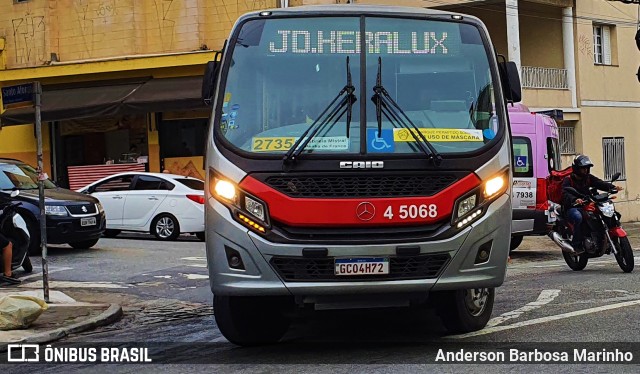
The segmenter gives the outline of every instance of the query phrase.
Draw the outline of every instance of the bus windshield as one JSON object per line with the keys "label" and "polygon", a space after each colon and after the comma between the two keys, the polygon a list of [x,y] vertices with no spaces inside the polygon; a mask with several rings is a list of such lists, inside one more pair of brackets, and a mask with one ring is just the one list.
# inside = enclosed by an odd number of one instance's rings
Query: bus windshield
{"label": "bus windshield", "polygon": [[[477,151],[494,138],[504,126],[495,114],[494,84],[485,43],[478,28],[470,24],[446,21],[404,18],[366,17],[362,25],[359,17],[325,17],[285,18],[250,20],[242,25],[235,43],[228,49],[232,54],[227,74],[219,122],[214,132],[225,139],[231,146],[247,152],[269,155],[286,153],[306,133],[305,137],[311,137],[302,153],[339,154],[377,153],[406,154],[422,152],[419,142],[428,141],[436,152],[443,154]],[[346,106],[330,118],[327,114],[340,102],[332,102],[348,83],[346,69],[350,70],[356,100],[351,109],[349,129]],[[391,99],[382,107],[372,98],[378,82]],[[311,125],[321,127],[316,131],[307,131]],[[362,78],[366,80],[366,91],[362,91]]]}

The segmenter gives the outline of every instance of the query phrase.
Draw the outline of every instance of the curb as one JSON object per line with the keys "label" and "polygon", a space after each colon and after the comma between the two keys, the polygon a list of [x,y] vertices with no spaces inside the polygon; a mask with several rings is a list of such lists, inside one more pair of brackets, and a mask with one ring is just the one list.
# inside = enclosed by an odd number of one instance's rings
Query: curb
{"label": "curb", "polygon": [[[118,321],[123,315],[123,311],[121,306],[117,304],[109,304],[109,308],[99,315],[77,323],[64,327],[34,335],[28,337],[20,340],[11,342],[10,344],[39,344],[46,343],[58,340],[71,334],[77,333],[93,329],[97,327],[104,326]],[[7,350],[7,343],[0,343],[0,352],[3,352]]]}

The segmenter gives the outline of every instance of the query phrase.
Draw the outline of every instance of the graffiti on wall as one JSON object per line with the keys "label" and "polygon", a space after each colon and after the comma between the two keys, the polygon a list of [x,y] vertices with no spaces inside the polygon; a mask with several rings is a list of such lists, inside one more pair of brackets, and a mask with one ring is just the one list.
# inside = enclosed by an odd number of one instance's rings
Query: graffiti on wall
{"label": "graffiti on wall", "polygon": [[154,0],[154,4],[157,17],[157,25],[159,30],[162,48],[163,51],[167,51],[172,49],[174,43],[176,22],[173,18],[171,13],[170,13],[174,0]]}
{"label": "graffiti on wall", "polygon": [[47,61],[46,50],[46,25],[44,16],[31,14],[28,11],[23,17],[11,19],[15,53],[15,64],[31,64]]}
{"label": "graffiti on wall", "polygon": [[591,37],[584,34],[582,34],[579,39],[578,44],[578,48],[581,54],[585,56],[589,56],[593,55],[593,45],[592,47],[593,41]]}
{"label": "graffiti on wall", "polygon": [[75,0],[74,5],[76,16],[82,39],[82,44],[83,50],[87,57],[92,57],[94,50],[94,44],[100,42],[99,37],[104,33],[110,31],[109,29],[101,29],[101,27],[108,27],[115,22],[115,18],[118,14],[117,9],[117,0]]}

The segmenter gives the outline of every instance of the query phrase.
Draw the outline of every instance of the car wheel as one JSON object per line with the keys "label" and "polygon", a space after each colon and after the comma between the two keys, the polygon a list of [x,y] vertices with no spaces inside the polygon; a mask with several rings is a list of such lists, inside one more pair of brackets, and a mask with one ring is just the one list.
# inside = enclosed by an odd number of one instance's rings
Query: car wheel
{"label": "car wheel", "polygon": [[72,242],[68,243],[72,248],[77,249],[87,249],[93,247],[100,240],[98,239],[90,239],[92,240],[87,240],[75,242]]}
{"label": "car wheel", "polygon": [[511,237],[510,250],[510,252],[518,248],[520,244],[521,244],[523,240],[523,236],[521,235],[516,235]]}
{"label": "car wheel", "polygon": [[178,221],[174,216],[166,213],[158,215],[152,222],[151,227],[151,233],[161,240],[175,240],[180,234]]}
{"label": "car wheel", "polygon": [[292,309],[293,303],[291,297],[254,297],[232,296],[214,296],[214,318],[219,329],[223,336],[232,343],[242,346],[255,346],[276,343],[282,338],[289,328],[291,321],[285,314],[287,310]]}
{"label": "car wheel", "polygon": [[466,333],[479,330],[485,327],[491,316],[494,303],[495,292],[495,288],[478,288],[476,289],[469,289],[440,292],[436,295],[437,299],[438,313],[444,325],[450,333]]}
{"label": "car wheel", "polygon": [[33,271],[33,267],[31,262],[29,256],[27,255],[24,260],[22,264],[22,266],[23,270],[27,273],[31,273]]}
{"label": "car wheel", "polygon": [[108,229],[106,231],[105,229],[104,236],[107,238],[114,238],[120,234],[122,230],[118,230]]}
{"label": "car wheel", "polygon": [[206,242],[206,237],[205,232],[198,232],[197,231],[196,236],[199,240],[204,242],[205,240]]}

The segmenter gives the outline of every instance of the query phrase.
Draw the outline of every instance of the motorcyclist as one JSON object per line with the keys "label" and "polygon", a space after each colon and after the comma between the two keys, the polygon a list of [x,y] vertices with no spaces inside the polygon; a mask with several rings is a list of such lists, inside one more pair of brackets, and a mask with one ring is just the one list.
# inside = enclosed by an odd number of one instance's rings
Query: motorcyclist
{"label": "motorcyclist", "polygon": [[574,160],[572,166],[572,173],[563,180],[562,188],[563,204],[563,209],[568,222],[573,225],[573,233],[572,246],[577,254],[585,252],[582,247],[583,239],[583,234],[581,225],[583,218],[582,209],[581,205],[585,202],[582,197],[566,189],[572,187],[583,195],[589,195],[591,187],[604,191],[611,192],[624,190],[623,188],[604,181],[589,173],[593,164],[587,155],[578,155]]}

